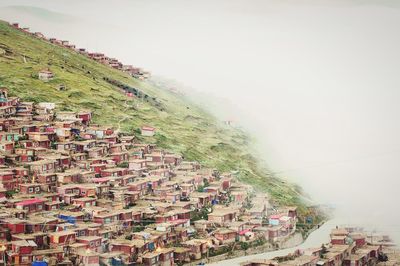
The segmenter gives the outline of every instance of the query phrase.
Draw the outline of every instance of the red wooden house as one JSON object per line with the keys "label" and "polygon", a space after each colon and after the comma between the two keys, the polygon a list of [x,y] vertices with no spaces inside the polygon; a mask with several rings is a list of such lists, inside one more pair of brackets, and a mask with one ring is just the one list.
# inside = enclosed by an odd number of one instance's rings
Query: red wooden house
{"label": "red wooden house", "polygon": [[80,196],[85,197],[92,197],[96,196],[96,186],[93,184],[80,184],[76,187],[78,187],[80,191]]}
{"label": "red wooden house", "polygon": [[43,185],[47,185],[50,189],[55,188],[56,188],[57,184],[57,174],[55,173],[50,173],[48,174],[41,174],[37,175],[36,181],[41,184]]}
{"label": "red wooden house", "polygon": [[345,245],[346,241],[346,236],[332,236],[331,239],[331,244],[334,245]]}
{"label": "red wooden house", "polygon": [[122,162],[127,161],[129,160],[129,156],[128,152],[115,152],[117,153],[113,153],[108,157],[111,157],[111,161],[112,160],[117,164],[121,163]]}
{"label": "red wooden house", "polygon": [[27,164],[29,170],[31,174],[53,173],[57,170],[58,166],[57,162],[56,160],[44,159],[46,160],[41,160],[28,163]]}
{"label": "red wooden house", "polygon": [[0,151],[1,151],[8,154],[10,153],[14,153],[14,149],[15,143],[10,141],[6,141],[4,142],[0,142]]}
{"label": "red wooden house", "polygon": [[101,171],[101,173],[100,173],[102,177],[115,176],[120,176],[127,175],[128,173],[128,169],[124,168],[120,168],[114,167],[116,168],[107,168]]}
{"label": "red wooden house", "polygon": [[129,240],[125,240],[120,239],[116,240],[112,240],[110,243],[110,251],[114,252],[118,251],[122,252],[127,255],[131,256],[132,255],[143,254],[148,248],[148,243],[145,242],[147,241],[137,239]]}
{"label": "red wooden house", "polygon": [[73,142],[69,141],[66,141],[62,142],[57,142],[56,145],[56,149],[60,151],[64,151],[75,150],[75,144]]}
{"label": "red wooden house", "polygon": [[94,251],[101,252],[101,248],[102,238],[101,236],[85,236],[83,237],[79,237],[76,239],[77,243],[82,243],[88,246],[87,247],[87,248]]}
{"label": "red wooden house", "polygon": [[60,207],[60,203],[62,202],[56,201],[47,201],[49,202],[45,202],[45,210],[48,211],[54,211],[59,209]]}
{"label": "red wooden house", "polygon": [[8,190],[12,190],[16,188],[17,188],[17,180],[13,177],[15,176],[13,172],[9,171],[3,171],[5,172],[0,172],[0,184],[2,184],[3,188],[7,189]]}
{"label": "red wooden house", "polygon": [[93,219],[95,223],[99,223],[103,225],[106,225],[114,222],[119,221],[119,213],[111,212],[113,213],[106,213],[98,214],[93,216]]}
{"label": "red wooden house", "polygon": [[96,206],[96,198],[86,197],[82,197],[84,198],[77,198],[72,200],[73,204],[81,207],[82,208],[94,206]]}
{"label": "red wooden house", "polygon": [[14,172],[16,178],[19,179],[23,178],[24,177],[28,177],[29,175],[29,170],[25,168],[21,167],[16,167],[18,168],[13,168],[13,172]]}
{"label": "red wooden house", "polygon": [[366,243],[366,236],[364,234],[360,233],[351,233],[350,235],[351,239],[355,242],[356,246],[356,247],[360,248],[364,246]]}
{"label": "red wooden house", "polygon": [[11,244],[12,247],[10,252],[9,253],[9,257],[7,261],[11,263],[10,265],[31,265],[33,258],[32,252],[37,246],[35,242],[31,240],[18,240],[16,241],[12,241]]}
{"label": "red wooden house", "polygon": [[2,225],[9,230],[11,234],[20,234],[25,233],[26,220],[22,220],[13,218],[7,218],[2,220]]}
{"label": "red wooden house", "polygon": [[48,234],[50,239],[49,243],[51,247],[63,246],[64,245],[74,243],[76,242],[76,232],[71,230],[65,230],[67,231],[62,231],[52,232]]}
{"label": "red wooden house", "polygon": [[182,243],[183,246],[189,249],[190,249],[189,254],[190,258],[193,259],[200,259],[202,256],[203,255],[207,253],[208,249],[208,241],[205,239],[193,239]]}
{"label": "red wooden house", "polygon": [[214,237],[220,241],[220,244],[227,244],[235,242],[237,235],[237,231],[235,230],[223,228],[221,228],[214,231]]}
{"label": "red wooden house", "polygon": [[100,174],[102,170],[105,170],[107,166],[107,164],[103,163],[99,163],[97,164],[91,164],[90,166],[90,170],[98,174]]}
{"label": "red wooden house", "polygon": [[38,183],[26,183],[22,184],[19,184],[20,193],[27,194],[39,194],[41,191],[41,185]]}
{"label": "red wooden house", "polygon": [[81,170],[71,169],[61,173],[57,173],[57,178],[59,183],[66,184],[77,183],[81,182],[82,178]]}
{"label": "red wooden house", "polygon": [[15,154],[19,155],[19,162],[30,162],[34,160],[34,151],[30,149],[21,148],[17,148],[16,150],[15,148]]}

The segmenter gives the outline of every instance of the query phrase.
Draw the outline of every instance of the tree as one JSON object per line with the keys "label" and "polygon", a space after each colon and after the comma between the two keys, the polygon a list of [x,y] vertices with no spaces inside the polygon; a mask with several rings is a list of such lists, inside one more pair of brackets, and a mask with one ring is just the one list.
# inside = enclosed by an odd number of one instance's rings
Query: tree
{"label": "tree", "polygon": [[250,247],[249,243],[245,242],[240,242],[240,245],[242,250],[246,250]]}

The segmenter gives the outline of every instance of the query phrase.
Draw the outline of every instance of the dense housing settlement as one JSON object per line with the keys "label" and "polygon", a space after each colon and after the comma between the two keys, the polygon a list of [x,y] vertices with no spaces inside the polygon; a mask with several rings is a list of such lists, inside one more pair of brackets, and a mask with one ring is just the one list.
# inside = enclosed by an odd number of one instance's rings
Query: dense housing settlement
{"label": "dense housing settlement", "polygon": [[[117,133],[112,127],[93,124],[91,111],[67,112],[58,110],[54,103],[42,102],[37,103],[21,101],[18,97],[9,97],[7,88],[0,89],[0,257],[9,265],[29,265],[33,262],[46,260],[50,265],[110,265],[117,260],[124,264],[163,265],[181,264],[224,253],[240,248],[278,242],[289,237],[295,232],[297,216],[296,207],[284,206],[271,208],[265,195],[255,193],[250,186],[240,183],[229,173],[220,173],[216,170],[203,168],[198,162],[185,161],[181,155],[157,148],[154,144],[137,141],[138,136]],[[144,140],[156,134],[156,128],[143,125],[141,133]]]}

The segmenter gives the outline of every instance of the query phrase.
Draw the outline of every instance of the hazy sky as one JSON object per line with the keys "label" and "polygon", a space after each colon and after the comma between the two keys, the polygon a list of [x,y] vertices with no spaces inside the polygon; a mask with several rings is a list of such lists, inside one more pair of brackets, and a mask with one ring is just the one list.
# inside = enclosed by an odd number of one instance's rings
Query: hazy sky
{"label": "hazy sky", "polygon": [[176,79],[208,97],[219,99],[222,107],[217,110],[223,119],[232,118],[238,121],[257,137],[261,153],[274,171],[299,183],[317,201],[337,204],[342,212],[349,214],[350,222],[361,220],[381,228],[389,228],[395,235],[400,235],[399,191],[400,185],[400,127],[399,123],[400,71],[400,6],[397,1],[322,1],[282,0],[278,1],[256,0],[197,1],[189,0],[128,0],[107,1],[99,0],[11,0],[1,0],[0,17],[6,20],[19,22],[47,35],[66,39],[91,50],[106,52],[110,56],[120,58],[123,62],[143,67],[158,75]]}

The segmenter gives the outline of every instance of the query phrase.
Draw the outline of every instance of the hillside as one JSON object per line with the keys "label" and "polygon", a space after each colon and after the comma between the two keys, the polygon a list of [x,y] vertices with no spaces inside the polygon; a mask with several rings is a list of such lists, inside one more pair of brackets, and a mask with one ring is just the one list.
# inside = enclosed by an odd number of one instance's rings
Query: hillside
{"label": "hillside", "polygon": [[[49,43],[12,28],[6,22],[0,22],[0,86],[8,87],[11,93],[20,97],[25,101],[45,102],[55,102],[60,110],[69,110],[88,109],[94,112],[94,121],[99,124],[112,125],[122,133],[136,131],[143,125],[149,125],[157,128],[157,133],[153,139],[145,139],[160,146],[182,154],[186,160],[196,160],[207,166],[216,168],[222,171],[237,171],[237,177],[241,180],[253,185],[259,190],[267,192],[275,204],[297,205],[302,215],[306,215],[307,210],[301,198],[300,189],[296,186],[280,180],[269,173],[256,157],[251,146],[250,138],[243,131],[222,125],[212,116],[180,95],[135,79],[126,74],[95,62],[73,51]],[[37,77],[38,72],[44,68],[50,68],[55,74],[55,78],[49,82],[40,81]],[[117,86],[113,85],[117,83],[137,89],[139,97],[127,98]],[[58,90],[60,84],[65,86],[65,90]]]}

